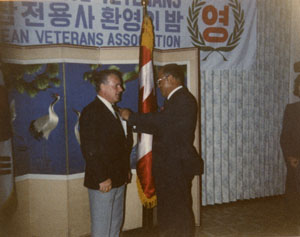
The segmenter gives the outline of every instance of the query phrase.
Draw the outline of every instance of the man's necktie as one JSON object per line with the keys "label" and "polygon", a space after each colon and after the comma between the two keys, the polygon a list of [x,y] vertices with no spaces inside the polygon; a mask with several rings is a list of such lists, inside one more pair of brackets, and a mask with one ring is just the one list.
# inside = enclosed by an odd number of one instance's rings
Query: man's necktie
{"label": "man's necktie", "polygon": [[119,113],[119,109],[118,106],[114,105],[112,105],[112,106],[114,110],[116,119],[118,122],[125,136],[125,134],[124,129],[120,119]]}
{"label": "man's necktie", "polygon": [[163,106],[161,107],[161,111],[165,110],[168,102],[167,98],[166,100],[165,98]]}
{"label": "man's necktie", "polygon": [[120,121],[119,115],[119,111],[118,106],[114,105],[111,106],[113,107],[116,119]]}

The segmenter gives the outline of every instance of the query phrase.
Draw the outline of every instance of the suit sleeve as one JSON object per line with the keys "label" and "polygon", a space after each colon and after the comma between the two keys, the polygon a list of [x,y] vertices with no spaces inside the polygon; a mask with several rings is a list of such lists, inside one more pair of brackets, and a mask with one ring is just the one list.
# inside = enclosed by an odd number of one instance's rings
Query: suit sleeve
{"label": "suit sleeve", "polygon": [[196,123],[197,117],[197,104],[195,100],[191,97],[178,97],[168,103],[171,103],[163,111],[159,112],[152,113],[142,114],[135,113],[131,114],[128,121],[130,125],[136,126],[136,132],[148,133],[150,134],[159,135],[162,133],[167,133],[174,139],[179,138],[190,139],[194,139],[194,131]]}
{"label": "suit sleeve", "polygon": [[285,158],[286,159],[291,156],[296,157],[300,159],[298,152],[298,142],[296,142],[300,139],[300,135],[295,133],[295,129],[294,126],[298,123],[296,113],[295,115],[294,107],[290,105],[287,105],[284,113],[282,129],[280,140],[281,147]]}

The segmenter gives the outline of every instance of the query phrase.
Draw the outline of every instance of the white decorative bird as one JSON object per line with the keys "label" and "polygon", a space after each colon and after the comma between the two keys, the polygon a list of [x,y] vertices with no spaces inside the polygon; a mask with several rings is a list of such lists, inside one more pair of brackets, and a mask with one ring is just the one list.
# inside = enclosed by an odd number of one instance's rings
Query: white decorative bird
{"label": "white decorative bird", "polygon": [[10,109],[11,119],[11,123],[13,123],[16,118],[17,114],[16,116],[15,100],[13,99],[10,103]]}
{"label": "white decorative bird", "polygon": [[77,121],[74,127],[74,131],[77,142],[80,144],[80,135],[78,127],[79,127],[79,122],[80,114],[82,114],[78,111],[74,109],[72,110],[76,113],[77,117]]}
{"label": "white decorative bird", "polygon": [[54,105],[59,101],[60,97],[58,94],[53,94],[54,100],[50,105],[48,110],[49,114],[32,121],[30,124],[29,130],[31,134],[35,139],[39,140],[43,137],[48,140],[48,138],[53,129],[57,126],[59,119],[57,115],[54,110]]}

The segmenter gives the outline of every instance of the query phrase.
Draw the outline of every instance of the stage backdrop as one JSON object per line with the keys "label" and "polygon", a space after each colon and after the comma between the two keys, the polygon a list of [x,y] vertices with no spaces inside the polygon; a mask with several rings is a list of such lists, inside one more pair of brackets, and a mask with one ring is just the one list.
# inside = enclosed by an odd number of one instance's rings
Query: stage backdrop
{"label": "stage backdrop", "polygon": [[[291,96],[293,82],[296,76],[293,70],[293,63],[299,60],[299,0],[230,0],[226,1],[208,0],[154,0],[149,2],[148,8],[154,21],[156,48],[179,48],[194,45],[200,49],[201,77],[201,106],[202,154],[206,168],[202,181],[203,205],[228,202],[238,200],[284,194],[285,184],[285,167],[279,142],[283,112],[286,104],[295,99]],[[84,0],[62,2],[1,2],[1,42],[22,45],[64,43],[103,46],[134,45],[138,36],[136,28],[128,28],[141,20],[138,17],[141,12],[140,1],[100,1]],[[53,12],[64,12],[71,15],[58,17]],[[229,52],[230,45],[236,46]],[[59,26],[59,22],[69,25]],[[136,20],[128,22],[131,17]],[[113,28],[106,30],[108,26]]]}

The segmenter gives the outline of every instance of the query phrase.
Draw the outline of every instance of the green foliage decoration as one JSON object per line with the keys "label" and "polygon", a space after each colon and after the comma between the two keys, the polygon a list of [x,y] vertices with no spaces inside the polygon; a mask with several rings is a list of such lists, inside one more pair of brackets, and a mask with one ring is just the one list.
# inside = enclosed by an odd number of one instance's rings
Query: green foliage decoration
{"label": "green foliage decoration", "polygon": [[25,65],[5,63],[1,63],[1,68],[4,78],[5,83],[9,90],[16,89],[20,94],[27,93],[33,99],[40,91],[44,91],[49,88],[56,87],[60,87],[62,81],[58,78],[59,72],[59,64],[43,64]]}

